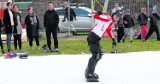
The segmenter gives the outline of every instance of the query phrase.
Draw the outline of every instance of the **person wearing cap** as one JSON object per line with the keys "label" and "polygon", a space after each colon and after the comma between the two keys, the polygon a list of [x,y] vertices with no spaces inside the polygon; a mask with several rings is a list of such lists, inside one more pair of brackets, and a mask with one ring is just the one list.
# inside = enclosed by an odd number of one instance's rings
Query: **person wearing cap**
{"label": "person wearing cap", "polygon": [[125,14],[123,18],[125,29],[124,27],[125,34],[123,38],[123,42],[125,42],[125,39],[128,34],[129,34],[130,38],[130,42],[133,42],[133,29],[132,31],[134,24],[134,20],[132,16],[130,14],[130,9],[126,9],[125,12]]}
{"label": "person wearing cap", "polygon": [[4,10],[4,16],[3,20],[4,18],[3,22],[4,20],[5,31],[7,38],[6,39],[8,52],[12,51],[11,50],[11,38],[14,30],[14,26],[17,26],[17,20],[15,16],[15,14],[12,9],[12,4],[13,3],[9,2],[7,4],[7,9]]}
{"label": "person wearing cap", "polygon": [[[61,21],[63,22],[67,20],[65,19],[70,20],[71,31],[73,32],[73,35],[76,35],[76,31],[73,24],[73,21],[76,20],[76,15],[73,9],[72,8],[68,8],[68,3],[66,2],[64,2],[64,8],[65,12],[64,19]],[[68,11],[70,11],[70,15],[68,15]],[[69,17],[70,17],[70,18],[69,19]]]}
{"label": "person wearing cap", "polygon": [[138,16],[138,19],[137,20],[139,24],[140,25],[142,30],[141,37],[142,41],[145,42],[145,40],[147,32],[147,25],[148,17],[146,13],[146,8],[141,8],[141,12]]}
{"label": "person wearing cap", "polygon": [[115,23],[115,27],[117,32],[117,42],[120,43],[124,35],[124,27],[123,20],[124,10],[120,13],[122,13],[122,15],[118,21],[116,25]]}
{"label": "person wearing cap", "polygon": [[157,14],[155,9],[153,8],[149,9],[151,10],[151,13],[149,17],[150,19],[150,27],[147,35],[145,39],[146,40],[151,36],[153,32],[155,32],[157,36],[157,41],[160,41],[160,37],[158,25],[158,20],[160,20],[160,16]]}
{"label": "person wearing cap", "polygon": [[92,53],[92,57],[89,60],[88,65],[85,71],[85,77],[88,81],[90,79],[94,79],[98,80],[99,78],[97,74],[95,73],[95,69],[98,61],[102,58],[102,54],[103,55],[101,50],[100,43],[101,38],[103,38],[105,33],[109,34],[108,35],[112,40],[112,46],[115,47],[116,47],[116,42],[113,34],[112,33],[112,29],[113,23],[118,21],[121,16],[122,15],[118,12],[112,14],[112,16],[110,16],[110,15],[99,12],[98,11],[95,15],[94,13],[94,19],[98,20],[98,23],[94,25],[95,26],[91,29],[89,34],[87,38],[88,44],[90,48],[90,52]]}

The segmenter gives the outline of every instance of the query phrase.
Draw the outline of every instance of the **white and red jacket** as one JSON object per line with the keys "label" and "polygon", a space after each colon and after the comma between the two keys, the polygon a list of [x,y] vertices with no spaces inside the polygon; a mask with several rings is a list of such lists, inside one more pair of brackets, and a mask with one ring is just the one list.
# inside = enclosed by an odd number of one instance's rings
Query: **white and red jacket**
{"label": "white and red jacket", "polygon": [[103,37],[106,32],[107,32],[107,33],[110,38],[114,38],[113,33],[112,35],[112,31],[113,21],[111,16],[106,14],[98,15],[100,14],[96,14],[95,13],[94,18],[98,20],[98,23],[94,25],[94,26],[91,30],[91,32],[93,32],[101,38]]}

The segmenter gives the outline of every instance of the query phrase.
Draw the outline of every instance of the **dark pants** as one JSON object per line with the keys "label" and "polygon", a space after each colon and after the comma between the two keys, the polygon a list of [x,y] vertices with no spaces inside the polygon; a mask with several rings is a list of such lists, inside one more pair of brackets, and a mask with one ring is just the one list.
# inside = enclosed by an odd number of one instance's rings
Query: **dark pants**
{"label": "dark pants", "polygon": [[120,42],[124,35],[124,28],[122,27],[118,27],[117,34],[117,42]]}
{"label": "dark pants", "polygon": [[54,48],[58,48],[58,42],[57,33],[57,29],[52,28],[48,28],[47,26],[46,30],[47,44],[50,50],[51,50],[51,34],[52,34],[54,41]]}
{"label": "dark pants", "polygon": [[95,33],[91,32],[88,36],[87,40],[88,42],[88,44],[90,48],[90,52],[92,53],[92,57],[89,59],[88,66],[88,70],[93,73],[94,73],[95,69],[96,66],[98,61],[101,59],[102,55],[102,53],[100,45],[100,39]]}
{"label": "dark pants", "polygon": [[12,32],[12,33],[7,33],[6,36],[7,36],[6,40],[8,51],[9,53],[11,49],[11,39],[14,29],[14,26],[11,26]]}
{"label": "dark pants", "polygon": [[160,40],[159,30],[158,26],[152,25],[151,25],[148,33],[146,37],[146,40],[151,36],[153,32],[155,32],[157,36],[157,40]]}
{"label": "dark pants", "polygon": [[19,48],[21,51],[22,47],[21,34],[16,34],[18,35],[13,35],[14,39],[14,45],[16,51],[17,49],[17,43],[18,41]]}
{"label": "dark pants", "polygon": [[39,37],[37,36],[34,37],[30,37],[29,40],[29,45],[32,46],[33,46],[33,39],[35,39],[36,43],[37,46],[41,45],[39,43]]}
{"label": "dark pants", "polygon": [[0,43],[1,49],[3,52],[3,42],[1,36],[1,29],[0,32]]}

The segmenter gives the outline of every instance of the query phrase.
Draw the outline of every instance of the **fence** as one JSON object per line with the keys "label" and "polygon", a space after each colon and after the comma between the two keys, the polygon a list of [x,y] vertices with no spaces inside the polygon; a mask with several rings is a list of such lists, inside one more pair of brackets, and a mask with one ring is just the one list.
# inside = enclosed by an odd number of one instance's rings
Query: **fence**
{"label": "fence", "polygon": [[[63,4],[64,1],[69,1],[67,0],[34,0],[31,2],[16,2],[16,4],[19,4],[20,9],[21,7],[22,13],[22,17],[26,17],[25,16],[27,13],[27,9],[30,5],[31,6],[33,7],[35,12],[40,20],[40,23],[43,23],[43,16],[45,12],[47,9],[48,2],[52,1],[53,3],[54,1],[55,7],[60,7],[61,5],[59,4]],[[137,15],[139,13],[139,9],[142,7],[146,7],[147,9],[147,0],[118,0],[119,5],[121,6],[125,6],[123,7],[131,9],[131,14],[133,15]],[[91,5],[91,1],[89,0],[70,0],[71,4],[73,2],[75,2],[83,4],[83,6],[89,7],[90,9]],[[117,0],[109,0],[108,12],[110,13],[111,11],[114,7],[114,3],[117,2]],[[150,0],[149,5],[149,7],[152,7],[158,3],[159,3],[159,0]],[[95,8],[95,10],[101,10],[103,9],[99,7],[101,6],[96,5]],[[104,2],[104,0],[98,0],[102,5]]]}

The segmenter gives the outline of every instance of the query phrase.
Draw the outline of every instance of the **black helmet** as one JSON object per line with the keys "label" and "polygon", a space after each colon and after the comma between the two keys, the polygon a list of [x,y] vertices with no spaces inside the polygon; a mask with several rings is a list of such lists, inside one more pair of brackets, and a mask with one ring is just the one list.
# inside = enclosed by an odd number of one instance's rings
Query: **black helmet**
{"label": "black helmet", "polygon": [[118,15],[116,16],[120,17],[122,16],[122,12],[118,10],[116,10],[116,12],[112,14],[112,18],[114,15]]}

